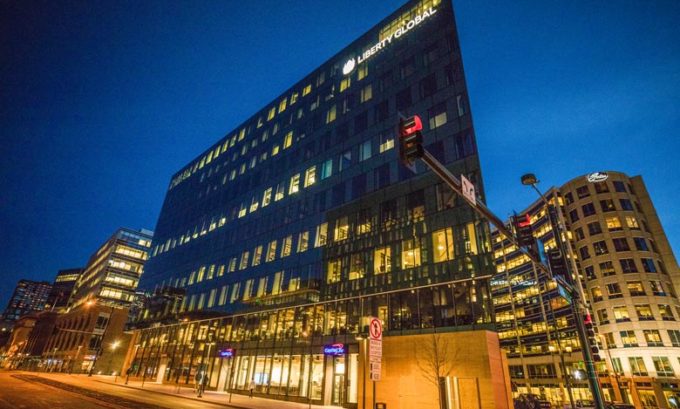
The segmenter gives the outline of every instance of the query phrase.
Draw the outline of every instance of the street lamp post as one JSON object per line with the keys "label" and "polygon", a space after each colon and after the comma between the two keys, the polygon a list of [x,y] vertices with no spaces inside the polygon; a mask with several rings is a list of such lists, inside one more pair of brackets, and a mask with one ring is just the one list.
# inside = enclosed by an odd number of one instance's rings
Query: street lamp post
{"label": "street lamp post", "polygon": [[573,298],[571,307],[576,329],[579,339],[588,377],[590,387],[596,409],[604,409],[604,402],[594,365],[590,343],[586,334],[585,326],[581,317],[583,300],[581,296],[581,291],[577,288],[572,275],[578,271],[571,271],[577,267],[566,261],[566,245],[562,237],[562,227],[557,218],[557,211],[554,205],[550,204],[548,200],[536,186],[539,182],[534,174],[529,173],[522,176],[521,181],[523,185],[532,187],[540,196],[547,209],[550,221],[558,248],[565,260],[565,264],[567,271],[565,279],[566,283],[571,287],[570,291]]}

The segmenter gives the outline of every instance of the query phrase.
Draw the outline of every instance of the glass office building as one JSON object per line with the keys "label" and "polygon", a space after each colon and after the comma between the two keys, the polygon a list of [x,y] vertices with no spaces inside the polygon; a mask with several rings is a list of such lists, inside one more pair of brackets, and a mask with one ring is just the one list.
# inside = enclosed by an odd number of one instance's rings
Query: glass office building
{"label": "glass office building", "polygon": [[[436,327],[451,330],[490,326],[491,316],[488,280],[493,272],[488,225],[419,163],[414,174],[398,162],[396,131],[400,116],[420,115],[423,120],[424,146],[453,172],[472,180],[482,201],[484,193],[452,7],[449,1],[424,0],[407,3],[231,131],[172,177],[155,231],[151,253],[139,286],[148,297],[135,319],[137,346],[131,361],[138,374],[176,382],[191,382],[194,372],[207,366],[212,373],[211,388],[244,391],[254,381],[256,392],[286,399],[353,406],[357,395],[356,366],[357,338],[362,336],[368,315],[381,318],[388,334],[429,332]],[[337,356],[323,355],[323,345],[342,343],[347,353]],[[231,348],[238,351],[235,358],[227,356]]]}

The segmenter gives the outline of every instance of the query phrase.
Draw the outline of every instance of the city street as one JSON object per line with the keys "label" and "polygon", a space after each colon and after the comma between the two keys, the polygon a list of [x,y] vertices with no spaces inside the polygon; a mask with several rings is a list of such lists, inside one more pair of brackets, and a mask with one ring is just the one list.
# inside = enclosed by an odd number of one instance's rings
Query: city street
{"label": "city street", "polygon": [[19,409],[23,408],[30,409],[54,409],[71,408],[88,409],[117,408],[117,406],[107,404],[91,399],[87,399],[80,395],[64,391],[56,388],[48,387],[38,383],[28,382],[10,376],[13,372],[0,371],[0,382],[3,386],[0,390],[0,408],[5,409]]}
{"label": "city street", "polygon": [[179,408],[177,409],[216,408],[261,409],[274,407],[282,409],[297,409],[308,408],[307,404],[280,401],[236,395],[232,395],[232,404],[228,403],[229,395],[225,393],[206,392],[202,398],[196,398],[192,388],[181,388],[180,393],[176,393],[176,388],[172,385],[160,385],[147,381],[142,389],[141,381],[130,380],[129,385],[124,385],[122,377],[115,379],[109,376],[100,376],[88,377],[84,375],[51,374],[15,371],[0,371],[0,384],[4,385],[0,392],[0,409],[24,408],[29,409],[59,409],[63,408],[94,409],[104,408],[113,409],[129,408],[142,409]]}

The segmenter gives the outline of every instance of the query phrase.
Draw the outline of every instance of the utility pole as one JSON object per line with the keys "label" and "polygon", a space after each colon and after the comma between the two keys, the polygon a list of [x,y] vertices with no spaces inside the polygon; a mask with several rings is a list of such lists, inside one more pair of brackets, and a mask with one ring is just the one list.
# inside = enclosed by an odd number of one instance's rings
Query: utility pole
{"label": "utility pole", "polygon": [[[569,278],[565,281],[553,276],[549,267],[544,264],[536,252],[530,251],[522,245],[517,238],[501,219],[488,209],[484,203],[476,199],[475,187],[462,176],[460,180],[422,146],[423,138],[421,133],[422,127],[422,120],[417,115],[409,118],[401,118],[399,125],[399,153],[402,163],[407,167],[415,171],[414,161],[421,159],[439,178],[457,194],[464,198],[475,212],[483,218],[487,220],[508,240],[513,244],[541,270],[567,290],[572,298],[572,309],[575,319],[575,325],[579,338],[588,376],[590,389],[594,399],[596,409],[605,409],[601,390],[597,378],[592,358],[591,347],[586,332],[585,324],[582,319],[581,308],[587,311],[579,291],[575,286],[570,274],[566,274]],[[556,235],[556,241],[562,254],[566,256],[564,244],[561,237],[561,230],[557,230]]]}

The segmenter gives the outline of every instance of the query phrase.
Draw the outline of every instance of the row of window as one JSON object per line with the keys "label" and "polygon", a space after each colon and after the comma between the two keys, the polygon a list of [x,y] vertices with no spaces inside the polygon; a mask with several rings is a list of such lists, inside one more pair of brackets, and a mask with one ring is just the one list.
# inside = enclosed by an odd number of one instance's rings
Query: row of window
{"label": "row of window", "polygon": [[[604,325],[612,322],[611,318],[618,323],[631,321],[631,317],[629,313],[629,307],[624,305],[625,306],[617,306],[612,308],[613,315],[611,317],[607,308],[597,310],[598,325]],[[634,306],[636,316],[638,321],[651,321],[656,319],[651,306],[648,304],[639,304]],[[670,305],[657,305],[658,315],[662,320],[674,320],[673,314]]]}
{"label": "row of window", "polygon": [[[283,97],[278,104],[271,107],[261,113],[255,121],[255,115],[252,121],[219,144],[175,176],[171,182],[169,189],[171,189],[212,162],[222,154],[265,124],[274,120],[276,116],[281,114],[300,101],[300,97],[307,97],[310,113],[319,107],[321,100],[325,102],[333,98],[337,89],[338,93],[342,93],[351,87],[353,75],[343,76],[335,83],[322,87],[326,80],[326,73],[322,71],[317,74],[316,81],[317,93],[312,94],[312,84],[308,83],[297,90],[291,92],[289,96]],[[415,56],[411,56],[404,59],[400,64],[400,81],[405,79],[416,72]],[[373,84],[365,84],[358,93],[359,101],[363,103],[373,99]],[[425,65],[434,61],[438,53],[438,43],[434,43],[424,51],[423,59]],[[437,89],[435,81],[430,80],[421,82],[421,97],[429,96]],[[391,71],[382,74],[379,83],[379,90],[382,91],[391,87],[393,81]],[[363,64],[356,70],[356,81],[360,82],[368,76],[368,64]],[[326,123],[334,122],[338,109],[334,103],[324,116]],[[283,119],[283,123],[292,124],[294,118],[301,119],[304,114],[304,109],[300,108],[288,119]],[[339,105],[342,112],[348,112],[352,103],[346,99]],[[454,69],[449,66],[446,71],[447,84],[452,83]],[[275,122],[272,128],[272,135],[276,134],[279,124]],[[332,67],[331,78],[336,76],[336,67]],[[247,140],[242,147],[247,146]]]}
{"label": "row of window", "polygon": [[[607,180],[602,182],[585,184],[576,188],[575,192],[578,199],[582,199],[591,196],[590,186],[592,186],[596,194],[605,193],[609,193],[610,189]],[[610,181],[613,187],[615,192],[626,193],[626,184],[622,181]],[[572,192],[567,192],[564,196],[566,204],[569,205],[574,202],[574,197]],[[636,194],[631,184],[627,183],[629,193]]]}
{"label": "row of window", "polygon": [[[651,280],[647,282],[650,290],[649,294],[656,296],[667,296],[669,293],[664,288],[664,283],[656,280]],[[642,282],[640,281],[629,281],[625,283],[631,296],[647,295]],[[618,281],[604,285],[607,290],[608,299],[623,298],[623,294],[621,289],[621,285]],[[591,287],[592,302],[598,302],[603,300],[603,294],[600,285]],[[670,294],[675,298],[675,294],[672,286],[668,286],[670,289]]]}
{"label": "row of window", "polygon": [[[613,199],[604,199],[599,201],[600,208],[602,213],[613,212],[617,210],[613,200]],[[586,217],[593,216],[597,214],[594,203],[590,202],[581,206],[581,210],[584,218]],[[619,199],[620,207],[622,211],[633,211],[633,203],[628,199]],[[580,219],[578,208],[574,208],[569,213],[570,220],[573,224]],[[635,205],[639,213],[641,211],[638,203],[636,201]]]}

